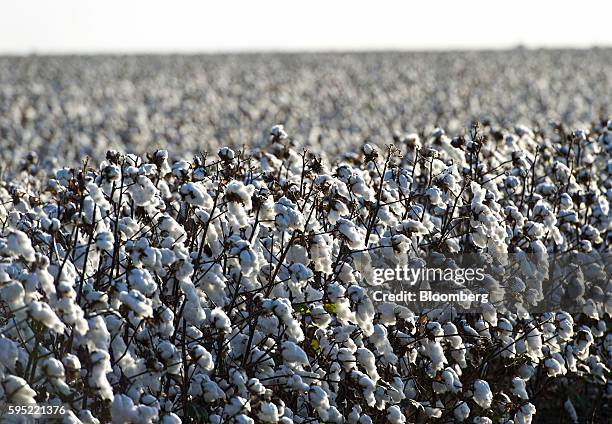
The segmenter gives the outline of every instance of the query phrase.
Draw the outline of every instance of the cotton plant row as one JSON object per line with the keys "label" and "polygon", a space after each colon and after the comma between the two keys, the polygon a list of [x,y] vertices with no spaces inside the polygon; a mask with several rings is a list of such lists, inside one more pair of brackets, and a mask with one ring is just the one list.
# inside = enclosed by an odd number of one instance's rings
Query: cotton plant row
{"label": "cotton plant row", "polygon": [[[20,171],[0,186],[0,398],[2,402],[65,404],[70,411],[63,421],[75,423],[225,422],[246,423],[401,423],[410,422],[531,423],[539,400],[549,391],[562,392],[560,413],[575,423],[586,412],[571,390],[583,381],[603,406],[610,403],[612,336],[608,328],[611,308],[609,204],[612,199],[612,121],[604,122],[571,132],[556,124],[547,135],[522,126],[501,131],[475,124],[462,135],[449,138],[441,128],[424,137],[414,134],[398,135],[388,147],[364,144],[359,151],[323,157],[298,148],[280,124],[272,128],[267,144],[246,152],[223,147],[215,154],[201,153],[187,161],[160,149],[141,157],[110,150],[97,164],[86,158],[78,168],[44,169],[35,154],[20,162]],[[367,291],[375,264],[401,265],[433,255],[442,260],[466,253],[486,256],[497,267],[519,262],[518,270],[487,280],[486,291],[501,291],[517,300],[511,307],[484,306],[479,313],[458,313],[452,305],[417,311],[404,304],[374,304]],[[576,311],[529,312],[545,296],[544,286],[559,279],[555,294],[573,299]],[[561,278],[553,255],[566,255],[565,266],[581,255],[596,259],[586,272],[577,268],[571,278]]]}
{"label": "cotton plant row", "polygon": [[282,122],[312,150],[321,149],[330,154],[358,150],[366,136],[387,144],[395,132],[431,131],[433,123],[458,134],[473,118],[488,119],[496,126],[509,126],[522,122],[533,127],[545,125],[548,119],[560,120],[572,128],[611,113],[612,75],[604,70],[612,68],[612,52],[609,48],[566,51],[517,49],[497,52],[456,52],[252,55],[122,56],[0,57],[0,134],[7,149],[0,150],[0,157],[8,166],[14,158],[35,150],[44,161],[56,161],[54,167],[66,165],[57,159],[79,162],[86,154],[99,159],[110,148],[142,155],[157,148],[173,150],[178,146],[189,155],[198,154],[205,142],[213,152],[224,146],[235,147],[250,146],[264,139],[271,122]]}

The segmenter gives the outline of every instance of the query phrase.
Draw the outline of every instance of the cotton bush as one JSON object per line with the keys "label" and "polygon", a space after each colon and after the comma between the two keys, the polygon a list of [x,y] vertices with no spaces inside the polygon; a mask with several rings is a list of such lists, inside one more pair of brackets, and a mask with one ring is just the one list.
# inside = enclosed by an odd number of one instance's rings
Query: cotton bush
{"label": "cotton bush", "polygon": [[[181,89],[172,82],[146,99],[159,107],[154,114],[148,106],[78,108],[79,100],[104,95],[93,85],[60,93],[65,110],[35,101],[33,92],[55,93],[53,86],[28,87],[23,95],[0,85],[0,137],[35,150],[3,165],[0,192],[0,402],[67,404],[65,422],[167,423],[190,422],[282,423],[533,422],[540,406],[551,401],[573,423],[610,406],[612,337],[609,327],[612,308],[610,205],[612,198],[612,120],[591,118],[585,99],[600,104],[611,86],[605,81],[573,97],[555,87],[552,93],[543,91],[540,101],[566,119],[531,128],[521,124],[541,106],[512,99],[517,63],[540,63],[515,51],[506,55],[486,54],[482,69],[502,69],[502,88],[473,97],[497,105],[500,118],[460,127],[466,116],[447,82],[425,78],[425,112],[418,116],[420,128],[442,121],[450,128],[428,127],[417,134],[395,118],[388,129],[379,121],[407,103],[391,89],[385,103],[380,97],[353,92],[357,104],[367,104],[371,114],[348,118],[346,106],[337,105],[336,118],[326,121],[335,106],[325,91],[316,102],[309,97],[290,114],[287,125],[274,125],[263,138],[245,148],[247,127],[278,116],[286,99],[279,93],[260,107],[261,118],[249,111],[257,98],[244,93],[239,105],[201,110],[190,96],[215,96],[220,86],[205,95],[197,78]],[[429,259],[453,268],[462,253],[485,258],[489,272],[481,289],[495,300],[477,311],[461,312],[456,304],[421,310],[412,304],[374,303],[368,290],[378,264],[424,267]],[[250,78],[235,64],[214,59],[212,65],[238,74],[257,92],[274,89],[267,83],[286,75],[282,67],[311,58],[277,58],[265,66],[254,57],[256,75]],[[339,74],[353,91],[368,74],[349,71],[352,63],[364,68],[377,54],[360,61],[351,55],[320,58],[323,69],[340,64]],[[70,115],[56,130],[77,143],[79,158],[67,153],[65,164],[51,159],[42,137],[67,152],[49,119]],[[562,67],[551,71],[550,81],[570,80],[577,85],[594,71],[580,62],[575,70]],[[394,60],[384,59],[385,79],[412,80],[425,71],[394,70]],[[52,59],[38,59],[33,66],[50,79],[60,66]],[[543,51],[536,56],[551,66],[567,56]],[[126,88],[131,93],[148,91],[154,82],[148,78]],[[200,141],[215,138],[229,145],[207,151]],[[67,58],[68,74],[76,73],[84,59]],[[610,58],[590,50],[576,55],[605,62]],[[313,81],[296,83],[291,92],[303,92]],[[310,106],[327,111],[311,122]],[[328,149],[316,147],[336,139],[339,143]],[[117,72],[103,66],[103,80]],[[168,151],[151,147],[166,139]],[[0,76],[8,73],[5,59],[0,62]],[[280,75],[263,77],[271,65]],[[230,111],[243,110],[245,124]],[[426,60],[447,62],[442,53]],[[113,58],[112,63],[132,63],[130,59]],[[223,126],[207,125],[222,116]],[[591,411],[583,399],[598,403]],[[346,120],[344,130],[331,125]]]}

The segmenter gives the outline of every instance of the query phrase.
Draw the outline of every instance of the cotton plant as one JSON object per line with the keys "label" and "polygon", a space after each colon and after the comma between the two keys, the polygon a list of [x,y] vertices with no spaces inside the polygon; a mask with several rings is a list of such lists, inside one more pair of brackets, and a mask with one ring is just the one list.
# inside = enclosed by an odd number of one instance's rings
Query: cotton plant
{"label": "cotton plant", "polygon": [[[496,129],[473,125],[466,134],[451,137],[439,127],[424,135],[406,134],[394,138],[396,145],[383,147],[369,141],[358,150],[333,157],[299,149],[281,125],[272,128],[265,142],[250,151],[223,147],[214,154],[200,152],[190,160],[159,149],[145,156],[109,151],[98,167],[89,162],[47,173],[48,181],[36,184],[31,172],[39,172],[34,156],[11,187],[0,186],[0,326],[0,388],[9,401],[65,403],[70,409],[69,422],[176,423],[193,419],[213,422],[412,422],[423,420],[446,422],[531,422],[536,412],[536,389],[555,382],[586,381],[605,391],[611,367],[609,253],[609,179],[610,143],[608,126],[547,137],[525,126]],[[461,313],[461,305],[418,310],[414,305],[372,301],[376,266],[427,265],[426,259],[457,268],[455,256],[472,254],[486,262],[486,277],[481,288],[491,294],[493,302],[472,313]],[[571,419],[581,411],[565,396],[563,408]],[[536,308],[558,305],[546,312]]]}

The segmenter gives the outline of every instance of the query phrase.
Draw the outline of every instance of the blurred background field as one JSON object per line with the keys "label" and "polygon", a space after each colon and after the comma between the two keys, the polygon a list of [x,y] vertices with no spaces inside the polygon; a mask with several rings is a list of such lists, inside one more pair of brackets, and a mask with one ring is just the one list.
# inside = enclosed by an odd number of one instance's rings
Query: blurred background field
{"label": "blurred background field", "polygon": [[269,54],[81,56],[6,56],[0,58],[0,156],[5,168],[32,150],[45,161],[78,162],[85,155],[100,157],[110,148],[141,154],[159,148],[166,148],[187,157],[203,150],[215,150],[224,145],[249,148],[266,139],[271,124],[282,123],[299,144],[332,154],[358,148],[366,140],[381,145],[392,142],[394,134],[413,132],[427,134],[438,125],[454,135],[465,131],[474,119],[502,128],[521,124],[547,132],[551,121],[561,122],[570,127],[590,124],[610,115],[612,92],[612,50],[599,48],[587,50],[518,50],[470,52]]}

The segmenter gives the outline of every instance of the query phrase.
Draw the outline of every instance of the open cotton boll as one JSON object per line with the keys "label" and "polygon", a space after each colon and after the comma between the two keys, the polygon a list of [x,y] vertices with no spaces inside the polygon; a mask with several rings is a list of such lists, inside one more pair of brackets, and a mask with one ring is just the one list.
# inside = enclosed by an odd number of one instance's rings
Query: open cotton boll
{"label": "open cotton boll", "polygon": [[114,423],[122,423],[144,424],[153,422],[153,420],[157,420],[158,416],[158,412],[156,408],[151,407],[144,405],[135,406],[133,400],[129,397],[123,394],[120,394],[114,397],[111,408],[111,415]]}
{"label": "open cotton boll", "polygon": [[311,405],[320,412],[328,410],[330,407],[329,399],[327,394],[321,387],[316,385],[312,385],[308,391],[308,399]]}
{"label": "open cotton boll", "polygon": [[107,378],[107,373],[112,371],[110,360],[110,356],[107,351],[100,350],[96,350],[90,353],[90,360],[92,365],[91,372],[89,375],[88,381],[89,387],[99,394],[100,397],[105,400],[113,400],[113,390]]}
{"label": "open cotton boll", "polygon": [[353,285],[348,289],[347,293],[351,302],[355,303],[355,320],[362,330],[365,336],[370,336],[374,332],[374,328],[372,324],[375,311],[374,305],[367,295],[363,288],[359,286]]}
{"label": "open cotton boll", "polygon": [[13,375],[8,375],[3,377],[0,383],[2,386],[4,396],[7,401],[14,404],[20,405],[37,404],[35,397],[37,393],[33,390],[23,378]]}
{"label": "open cotton boll", "polygon": [[100,232],[96,234],[95,239],[95,244],[98,249],[103,250],[109,252],[113,249],[114,243],[114,238],[112,233],[108,231],[103,231],[105,232]]}
{"label": "open cotton boll", "polygon": [[349,210],[345,204],[341,201],[336,199],[336,200],[331,201],[329,212],[327,216],[328,221],[333,225],[337,223],[340,218],[349,214]]}
{"label": "open cotton boll", "polygon": [[199,183],[189,182],[182,185],[179,192],[186,202],[190,205],[200,207],[206,210],[211,209],[213,205],[213,200],[204,187]]}
{"label": "open cotton boll", "polygon": [[171,215],[163,214],[158,220],[159,229],[166,232],[177,241],[181,241],[185,238],[186,234],[185,230]]}
{"label": "open cotton boll", "polygon": [[355,353],[355,356],[358,362],[366,371],[369,376],[374,382],[378,381],[380,377],[377,370],[376,363],[376,359],[373,353],[369,349],[365,348],[358,348]]}
{"label": "open cotton boll", "polygon": [[298,345],[291,341],[286,341],[282,343],[281,350],[282,357],[284,361],[288,363],[295,364],[308,365],[309,363],[308,357],[304,351]]}
{"label": "open cotton boll", "polygon": [[512,380],[512,393],[519,397],[521,399],[525,400],[529,399],[526,389],[525,381],[522,379],[518,377],[514,377]]}
{"label": "open cotton boll", "polygon": [[304,216],[302,214],[299,210],[296,204],[286,197],[280,198],[274,206],[274,210],[276,214],[275,219],[275,223],[282,229],[288,229],[299,230],[303,229],[305,222]]}
{"label": "open cotton boll", "polygon": [[158,287],[151,274],[147,269],[134,268],[130,270],[127,278],[129,285],[133,288],[137,290],[144,295],[148,296],[152,296],[156,292]]}
{"label": "open cotton boll", "polygon": [[90,351],[96,349],[107,350],[110,345],[111,336],[109,332],[104,318],[100,315],[95,315],[87,320],[85,329],[86,331],[81,334],[79,333],[77,340],[79,344],[87,346]]}
{"label": "open cotton boll", "polygon": [[53,310],[46,303],[34,301],[29,304],[28,313],[33,319],[40,322],[48,328],[54,331],[59,334],[64,334],[65,326],[57,316]]}
{"label": "open cotton boll", "polygon": [[519,409],[514,416],[515,424],[531,424],[533,416],[536,412],[536,409],[534,405],[530,403],[525,403],[519,407]]}
{"label": "open cotton boll", "polygon": [[234,396],[230,398],[228,404],[224,407],[223,414],[225,416],[235,416],[241,412],[250,412],[251,408],[249,400],[238,396]]}
{"label": "open cotton boll", "polygon": [[423,339],[417,351],[431,360],[429,372],[434,374],[438,371],[442,370],[448,362],[444,354],[444,350],[439,341],[439,337],[443,335],[443,330],[438,322],[431,322],[427,324],[427,328],[434,337],[433,339],[427,338]]}
{"label": "open cotton boll", "polygon": [[281,298],[273,300],[267,300],[262,303],[264,308],[272,311],[281,321],[286,327],[287,334],[292,341],[297,342],[304,340],[304,334],[298,321],[293,316],[293,309],[288,298]]}
{"label": "open cotton boll", "polygon": [[205,320],[206,316],[204,311],[200,303],[200,297],[196,288],[189,278],[184,278],[180,280],[180,288],[186,296],[185,317],[187,317],[188,322],[195,325],[199,325]]}
{"label": "open cotton boll", "polygon": [[[25,306],[25,291],[23,286],[20,282],[16,281],[10,281],[8,275],[6,275],[6,281],[0,282],[0,299],[7,304],[10,310],[19,310]],[[1,274],[0,278],[2,278]]]}
{"label": "open cotton boll", "polygon": [[231,322],[229,318],[226,314],[221,308],[217,307],[210,311],[210,320],[215,328],[226,333],[231,333]]}
{"label": "open cotton boll", "polygon": [[462,384],[456,372],[452,368],[448,367],[441,374],[447,390],[452,393],[458,393],[462,391]]}
{"label": "open cotton boll", "polygon": [[459,401],[457,405],[456,404],[453,410],[453,415],[458,422],[462,422],[464,421],[468,418],[470,413],[470,409],[467,403],[463,401]]}
{"label": "open cotton boll", "polygon": [[257,411],[257,416],[262,422],[266,422],[275,423],[279,421],[279,412],[277,407],[274,403],[270,402],[261,402]]}
{"label": "open cotton boll", "polygon": [[158,190],[153,183],[149,178],[143,175],[140,175],[135,178],[134,183],[129,186],[128,191],[136,206],[140,206],[145,207],[149,206],[153,204],[155,196],[159,194]]}
{"label": "open cotton boll", "polygon": [[399,407],[399,406],[395,405],[391,405],[393,406],[388,407],[386,413],[387,411],[386,417],[387,421],[393,424],[401,424],[406,423],[406,418]]}
{"label": "open cotton boll", "polygon": [[60,361],[54,358],[49,358],[42,363],[41,367],[47,379],[52,385],[55,390],[65,396],[69,396],[73,392],[65,380],[65,373],[63,365]]}
{"label": "open cotton boll", "polygon": [[359,249],[364,247],[365,239],[365,233],[362,228],[357,226],[352,222],[344,218],[340,218],[337,222],[337,226],[338,230],[345,240],[350,248],[355,249]]}
{"label": "open cotton boll", "polygon": [[442,410],[443,406],[440,401],[436,402],[435,406],[432,406],[430,402],[428,401],[422,401],[424,402],[419,402],[428,418],[440,418],[442,415]]}
{"label": "open cotton boll", "polygon": [[369,337],[369,340],[374,344],[378,352],[382,354],[385,361],[391,364],[396,364],[398,360],[397,356],[394,352],[393,347],[390,342],[388,337],[388,333],[387,329],[383,326],[379,324],[374,324],[372,333]]}
{"label": "open cotton boll", "polygon": [[35,251],[31,244],[30,238],[23,232],[18,230],[14,230],[8,235],[6,239],[7,247],[8,251],[13,255],[22,257],[27,261],[32,263],[35,259]]}
{"label": "open cotton boll", "polygon": [[152,304],[151,300],[147,298],[139,291],[135,289],[131,289],[129,292],[123,291],[119,293],[119,300],[140,317],[145,318],[149,318],[153,317],[153,313]]}
{"label": "open cotton boll", "polygon": [[486,410],[490,407],[493,399],[493,395],[489,386],[489,385],[486,381],[478,379],[474,381],[474,393],[473,400],[482,408]]}
{"label": "open cotton boll", "polygon": [[[19,353],[19,349],[18,344],[2,335],[0,335],[0,365],[10,371],[14,371],[18,359]],[[3,369],[0,366],[0,375]]]}
{"label": "open cotton boll", "polygon": [[542,348],[542,340],[541,333],[538,328],[530,324],[527,327],[527,335],[526,340],[527,352],[530,357],[535,361],[543,357]]}
{"label": "open cotton boll", "polygon": [[223,391],[215,381],[211,380],[209,376],[205,374],[198,374],[191,380],[191,384],[189,390],[189,394],[193,396],[201,396],[206,403],[212,403],[226,398],[225,392]]}
{"label": "open cotton boll", "polygon": [[192,350],[192,357],[196,360],[198,364],[202,369],[206,371],[210,371],[214,369],[214,362],[211,353],[202,346],[197,344]]}
{"label": "open cotton boll", "polygon": [[231,237],[230,240],[232,244],[229,253],[233,256],[237,256],[240,266],[241,274],[247,277],[254,276],[259,269],[259,259],[250,242],[246,240],[240,239],[240,237],[236,235]]}
{"label": "open cotton boll", "polygon": [[234,180],[227,185],[225,189],[224,198],[227,203],[229,212],[236,217],[241,227],[247,225],[248,219],[246,212],[252,209],[252,198],[255,187],[251,185],[246,186],[241,182]]}
{"label": "open cotton boll", "polygon": [[[554,357],[544,359],[544,364],[547,370],[547,375],[552,378],[562,375],[564,375],[567,371],[563,365]],[[557,358],[559,359],[564,360],[561,358]]]}

